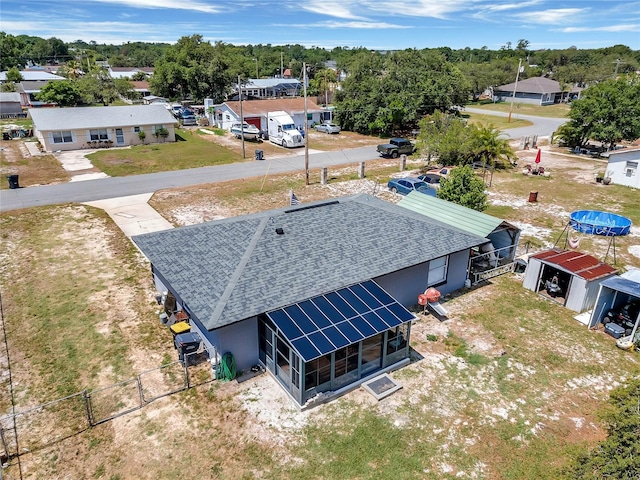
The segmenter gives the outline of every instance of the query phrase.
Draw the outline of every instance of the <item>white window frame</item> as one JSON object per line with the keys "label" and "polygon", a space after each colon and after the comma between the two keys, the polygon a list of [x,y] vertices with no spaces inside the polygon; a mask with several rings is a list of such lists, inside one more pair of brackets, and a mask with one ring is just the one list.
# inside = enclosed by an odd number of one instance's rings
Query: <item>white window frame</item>
{"label": "white window frame", "polygon": [[104,141],[109,139],[108,133],[107,129],[91,129],[89,132],[89,140],[94,141]]}
{"label": "white window frame", "polygon": [[639,162],[637,161],[626,161],[625,170],[625,175],[630,177],[631,176],[635,176],[637,172]]}
{"label": "white window frame", "polygon": [[430,261],[429,263],[428,280],[428,286],[444,283],[446,281],[448,272],[448,256],[444,256]]}
{"label": "white window frame", "polygon": [[132,127],[133,134],[134,133],[140,133],[138,132],[143,131],[142,127],[138,126],[136,126]]}
{"label": "white window frame", "polygon": [[51,134],[52,141],[54,144],[65,143],[74,143],[73,134],[71,131],[52,131]]}

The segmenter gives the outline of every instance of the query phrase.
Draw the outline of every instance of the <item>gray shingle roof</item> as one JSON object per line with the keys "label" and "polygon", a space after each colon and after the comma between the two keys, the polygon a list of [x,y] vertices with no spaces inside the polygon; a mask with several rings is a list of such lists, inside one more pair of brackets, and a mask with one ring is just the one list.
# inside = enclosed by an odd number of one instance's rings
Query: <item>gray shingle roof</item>
{"label": "gray shingle roof", "polygon": [[[321,202],[158,232],[132,237],[134,241],[195,316],[210,330],[318,295],[415,265],[484,243],[485,239],[461,231],[406,209],[367,195],[358,195],[331,202]],[[276,227],[285,230],[283,235],[276,234]]]}
{"label": "gray shingle roof", "polygon": [[[562,88],[559,83],[560,82],[544,77],[533,77],[518,82],[516,91],[522,93],[546,94],[547,93],[558,93],[562,92]],[[495,91],[504,91],[513,92],[515,86],[515,82],[504,85],[495,88]]]}
{"label": "gray shingle roof", "polygon": [[93,107],[53,108],[43,109],[30,109],[29,113],[34,123],[35,128],[40,131],[46,131],[66,129],[72,130],[80,129],[139,126],[144,125],[177,124],[178,122],[168,110],[163,105],[141,105],[139,106]]}

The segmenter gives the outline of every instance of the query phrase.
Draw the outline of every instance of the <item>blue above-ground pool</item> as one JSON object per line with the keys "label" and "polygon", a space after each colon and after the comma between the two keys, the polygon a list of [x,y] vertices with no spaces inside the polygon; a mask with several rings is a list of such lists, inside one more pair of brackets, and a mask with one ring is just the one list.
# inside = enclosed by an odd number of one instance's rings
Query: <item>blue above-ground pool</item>
{"label": "blue above-ground pool", "polygon": [[628,234],[632,223],[630,219],[619,215],[607,212],[590,210],[579,210],[571,213],[570,218],[570,223],[574,230],[584,233],[607,236],[623,236]]}

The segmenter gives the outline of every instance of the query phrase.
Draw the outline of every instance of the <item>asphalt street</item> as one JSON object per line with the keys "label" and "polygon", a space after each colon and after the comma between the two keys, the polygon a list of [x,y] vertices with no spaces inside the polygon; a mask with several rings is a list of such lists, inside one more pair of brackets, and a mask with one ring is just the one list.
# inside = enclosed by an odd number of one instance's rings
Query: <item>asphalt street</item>
{"label": "asphalt street", "polygon": [[[503,132],[503,136],[511,139],[515,139],[527,136],[538,135],[538,137],[548,137],[557,130],[559,126],[567,122],[567,118],[560,118],[540,117],[518,114],[516,109],[512,114],[512,119],[519,119],[531,121],[533,125],[525,127],[510,129]],[[496,116],[509,117],[507,112],[490,111],[472,108],[465,108],[461,111],[470,113],[487,114]]]}
{"label": "asphalt street", "polygon": [[[73,202],[80,203],[154,192],[158,190],[217,182],[304,170],[304,155],[291,156],[217,166],[123,177],[113,177],[52,185],[36,186],[25,188],[0,190],[0,212],[32,207]],[[353,149],[309,154],[309,168],[314,169],[339,165],[355,164],[379,158],[374,146]],[[558,128],[566,119],[536,117],[516,114],[516,118],[522,118],[533,122],[532,126],[508,130],[504,135],[514,139],[529,135],[548,136]],[[486,110],[466,108],[466,112],[487,113]],[[508,116],[500,112],[491,112],[492,115]]]}

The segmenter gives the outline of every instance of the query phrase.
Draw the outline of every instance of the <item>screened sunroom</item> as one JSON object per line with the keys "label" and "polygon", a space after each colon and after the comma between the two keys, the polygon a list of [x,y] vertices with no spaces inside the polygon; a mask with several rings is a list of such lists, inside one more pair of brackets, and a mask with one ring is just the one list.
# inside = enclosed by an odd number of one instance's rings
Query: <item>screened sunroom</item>
{"label": "screened sunroom", "polygon": [[407,358],[409,353],[410,324],[414,316],[372,280],[319,296],[260,315],[258,319],[260,360],[298,404],[302,405],[323,392],[335,392],[347,387]]}

